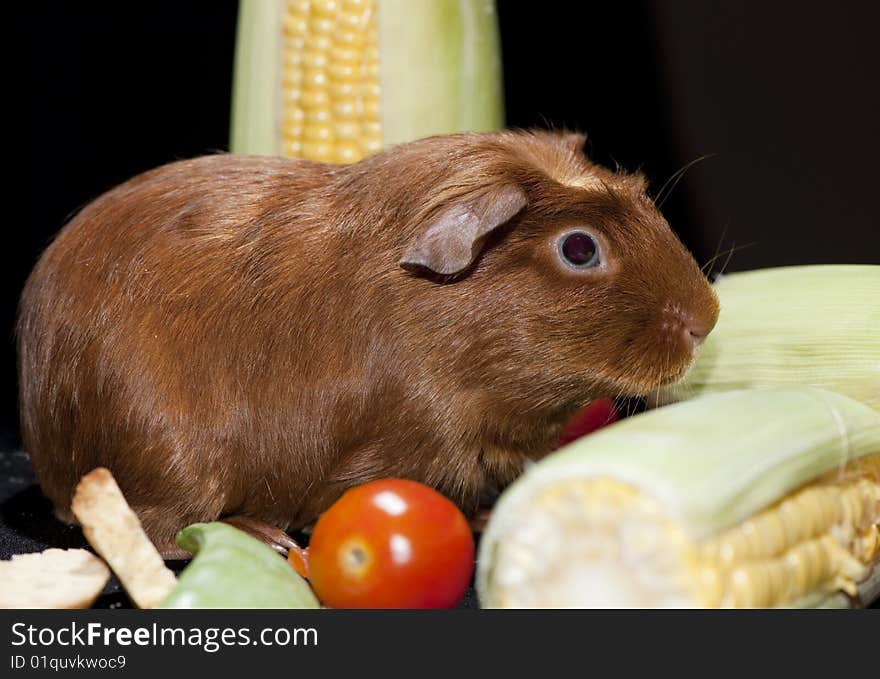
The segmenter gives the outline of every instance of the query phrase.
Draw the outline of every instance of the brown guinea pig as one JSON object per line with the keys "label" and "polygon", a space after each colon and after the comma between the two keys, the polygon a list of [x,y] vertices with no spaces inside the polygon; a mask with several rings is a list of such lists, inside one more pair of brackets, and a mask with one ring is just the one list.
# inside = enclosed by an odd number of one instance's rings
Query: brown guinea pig
{"label": "brown guinea pig", "polygon": [[22,434],[43,490],[67,519],[72,492],[81,475],[100,465],[110,469],[154,542],[172,551],[174,533],[189,523],[240,514],[293,530],[314,521],[347,487],[381,477],[405,477],[433,485],[467,510],[473,510],[482,491],[510,483],[528,459],[546,455],[564,423],[582,404],[596,397],[641,394],[683,375],[717,318],[717,301],[706,279],[649,198],[643,177],[609,171],[591,163],[582,153],[584,137],[574,134],[507,131],[434,137],[406,144],[346,167],[278,158],[217,155],[172,163],[136,177],[94,200],[67,225],[39,260],[22,295],[18,332]]}

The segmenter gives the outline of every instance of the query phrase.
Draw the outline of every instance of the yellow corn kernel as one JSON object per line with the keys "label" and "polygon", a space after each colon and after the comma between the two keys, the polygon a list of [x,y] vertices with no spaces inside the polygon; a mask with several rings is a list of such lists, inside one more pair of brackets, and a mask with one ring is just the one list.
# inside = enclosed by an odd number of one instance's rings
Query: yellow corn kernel
{"label": "yellow corn kernel", "polygon": [[286,36],[303,36],[308,34],[308,24],[307,15],[288,11],[283,20],[283,28]]}
{"label": "yellow corn kernel", "polygon": [[[784,607],[837,592],[854,596],[880,560],[880,453],[857,461],[797,490],[758,514],[700,543],[690,540],[680,525],[667,517],[660,504],[631,486],[609,478],[579,479],[556,483],[544,490],[531,505],[539,530],[518,530],[518,536],[498,545],[496,581],[501,584],[530,583],[526,586],[505,588],[497,606],[571,606],[571,577],[577,577],[581,587],[590,579],[591,563],[603,562],[608,569],[627,574],[629,592],[621,595],[634,605],[739,608]],[[541,560],[528,557],[541,552]]]}
{"label": "yellow corn kernel", "polygon": [[281,132],[283,149],[286,154],[296,153],[310,159],[341,163],[353,162],[381,149],[380,95],[376,19],[376,0],[296,0],[287,3],[284,21],[286,35],[282,89],[283,122]]}
{"label": "yellow corn kernel", "polygon": [[[231,152],[293,155],[316,151],[322,160],[352,162],[393,145],[433,135],[465,131],[490,130],[503,126],[503,112],[496,0],[240,0],[233,83],[230,148]],[[357,123],[359,136],[331,138],[317,145],[305,143],[309,125],[314,123],[336,130],[340,122],[349,133]],[[303,127],[288,125],[283,121],[301,118]],[[319,115],[304,115],[318,109]],[[379,127],[379,133],[366,132]]]}
{"label": "yellow corn kernel", "polygon": [[341,141],[352,142],[356,143],[362,132],[361,126],[357,122],[341,121],[334,125],[333,131],[336,139]]}
{"label": "yellow corn kernel", "polygon": [[313,4],[315,15],[324,17],[335,18],[337,9],[337,2],[334,0],[314,0]]}
{"label": "yellow corn kernel", "polygon": [[301,111],[304,120],[310,125],[323,125],[332,124],[333,117],[332,112],[328,107],[315,107]]}
{"label": "yellow corn kernel", "polygon": [[329,69],[329,64],[328,51],[319,48],[312,44],[308,44],[302,48],[302,64],[304,68],[317,69]]}
{"label": "yellow corn kernel", "polygon": [[702,605],[732,607],[759,607],[780,606],[819,591],[843,590],[850,593],[855,591],[857,581],[868,576],[869,564],[876,561],[880,527],[880,455],[851,465],[843,475],[836,471],[821,480],[802,489],[751,519],[726,531],[695,548],[687,557],[702,568],[714,570],[722,589],[712,594],[704,593]]}
{"label": "yellow corn kernel", "polygon": [[348,163],[356,161],[363,155],[361,147],[356,143],[337,141],[335,148],[335,156],[332,162],[343,163]]}

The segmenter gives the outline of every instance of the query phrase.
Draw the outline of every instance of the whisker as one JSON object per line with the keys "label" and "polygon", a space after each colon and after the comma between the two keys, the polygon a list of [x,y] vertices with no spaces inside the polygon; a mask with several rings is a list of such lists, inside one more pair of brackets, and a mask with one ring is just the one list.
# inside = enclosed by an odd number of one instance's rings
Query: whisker
{"label": "whisker", "polygon": [[671,193],[676,187],[678,183],[685,173],[692,167],[703,160],[713,157],[718,154],[710,153],[699,157],[691,161],[670,176],[663,185],[655,197],[654,201],[659,209]]}
{"label": "whisker", "polygon": [[712,262],[716,260],[718,256],[730,222],[728,220],[723,227],[722,232],[717,245],[716,250],[712,258],[701,267],[701,272],[705,275],[705,270]]}
{"label": "whisker", "polygon": [[717,254],[706,263],[701,270],[704,270],[720,257],[726,256],[725,262],[720,271],[716,277],[721,275],[724,271],[729,263],[733,253],[740,250],[756,245],[758,242],[752,242],[737,246],[734,241],[732,247]]}
{"label": "whisker", "polygon": [[726,270],[730,262],[733,252],[755,244],[754,242],[743,245],[737,248],[735,243],[728,253],[728,255],[718,274],[719,277],[723,275]]}

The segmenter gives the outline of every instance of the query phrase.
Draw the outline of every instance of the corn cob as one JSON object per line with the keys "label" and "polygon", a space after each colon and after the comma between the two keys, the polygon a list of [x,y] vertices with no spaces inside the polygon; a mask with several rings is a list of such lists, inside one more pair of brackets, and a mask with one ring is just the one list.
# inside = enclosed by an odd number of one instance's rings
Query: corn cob
{"label": "corn cob", "polygon": [[499,128],[503,123],[499,43],[494,0],[242,0],[240,7],[233,92],[231,151],[290,156],[339,163],[354,162],[389,145],[435,134]]}
{"label": "corn cob", "polygon": [[534,466],[501,496],[481,541],[477,582],[482,605],[492,607],[786,607],[866,605],[880,593],[880,413],[847,397],[808,386],[717,393],[629,418],[579,441]]}
{"label": "corn cob", "polygon": [[707,339],[695,367],[677,384],[660,390],[653,400],[661,404],[716,391],[790,384],[806,384],[839,392],[880,410],[880,266],[864,265],[786,267],[745,272],[722,277],[715,287],[722,307],[719,322]]}

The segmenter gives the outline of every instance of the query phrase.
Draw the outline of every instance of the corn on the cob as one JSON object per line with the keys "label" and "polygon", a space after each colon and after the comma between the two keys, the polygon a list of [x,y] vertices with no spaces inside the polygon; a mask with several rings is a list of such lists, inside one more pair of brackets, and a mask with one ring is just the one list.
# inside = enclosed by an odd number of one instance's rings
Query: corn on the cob
{"label": "corn on the cob", "polygon": [[770,268],[723,276],[716,285],[721,311],[718,323],[705,342],[696,365],[678,384],[660,390],[655,399],[662,404],[716,391],[790,384],[805,384],[837,391],[880,410],[880,266],[864,265],[815,266]]}
{"label": "corn on the cob", "polygon": [[234,81],[231,150],[237,152],[284,155],[338,163],[353,162],[388,145],[435,134],[497,128],[503,124],[500,60],[494,0],[242,0],[240,10]]}
{"label": "corn on the cob", "polygon": [[838,394],[808,387],[733,391],[710,395],[629,418],[581,440],[534,466],[501,496],[483,537],[478,564],[478,589],[484,606],[509,607],[633,606],[638,607],[736,607],[839,606],[868,603],[880,593],[880,412]]}

